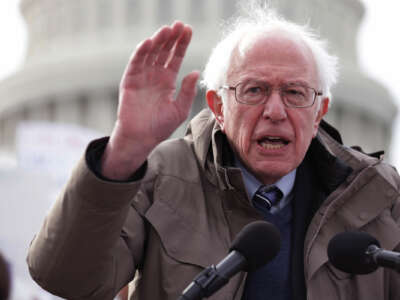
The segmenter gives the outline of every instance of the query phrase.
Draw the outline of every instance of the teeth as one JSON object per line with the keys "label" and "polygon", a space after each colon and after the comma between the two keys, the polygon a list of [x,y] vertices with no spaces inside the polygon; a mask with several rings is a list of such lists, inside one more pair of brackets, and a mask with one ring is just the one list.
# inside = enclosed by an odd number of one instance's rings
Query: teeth
{"label": "teeth", "polygon": [[275,150],[280,149],[287,145],[289,142],[281,137],[277,136],[266,136],[266,137],[260,140],[259,141],[259,145],[268,150]]}
{"label": "teeth", "polygon": [[263,148],[270,150],[274,150],[279,149],[285,146],[285,144],[283,143],[275,143],[277,142],[271,143],[269,143],[265,141],[261,143],[260,143]]}

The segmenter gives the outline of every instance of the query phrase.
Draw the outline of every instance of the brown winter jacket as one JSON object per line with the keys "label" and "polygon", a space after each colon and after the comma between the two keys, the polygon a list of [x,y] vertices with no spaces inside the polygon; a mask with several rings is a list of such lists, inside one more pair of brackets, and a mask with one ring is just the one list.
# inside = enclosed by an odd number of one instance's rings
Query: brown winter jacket
{"label": "brown winter jacket", "polygon": [[[112,299],[121,288],[135,277],[131,299],[150,300],[176,300],[181,292],[203,268],[216,263],[227,254],[231,241],[244,225],[261,217],[253,207],[246,194],[240,170],[229,166],[231,154],[224,136],[208,110],[204,110],[193,120],[185,138],[167,141],[158,146],[149,157],[140,180],[123,183],[102,180],[88,165],[89,152],[101,151],[105,141],[94,142],[76,168],[67,186],[46,218],[42,228],[31,244],[27,260],[32,277],[45,289],[66,299]],[[334,131],[324,123],[327,131],[321,128],[307,155],[313,173],[312,189],[320,191],[310,205],[303,204],[301,195],[295,194],[295,211],[307,207],[308,214],[301,226],[293,225],[298,232],[297,244],[301,246],[294,266],[301,266],[298,286],[305,283],[308,300],[389,300],[400,299],[400,276],[392,271],[380,269],[368,275],[350,275],[335,269],[328,261],[326,250],[328,242],[337,233],[348,230],[363,230],[378,238],[383,248],[400,251],[400,226],[399,177],[394,169],[380,160],[341,145],[328,132],[335,136]],[[209,300],[241,300],[246,273],[239,273]],[[293,299],[303,299],[301,288],[299,294],[294,291]],[[304,187],[297,178],[295,186]]]}

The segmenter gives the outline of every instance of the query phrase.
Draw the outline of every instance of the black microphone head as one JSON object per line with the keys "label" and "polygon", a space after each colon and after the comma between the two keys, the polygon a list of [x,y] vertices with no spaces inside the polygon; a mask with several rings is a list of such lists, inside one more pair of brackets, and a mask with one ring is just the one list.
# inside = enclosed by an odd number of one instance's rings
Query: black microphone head
{"label": "black microphone head", "polygon": [[237,235],[231,245],[230,251],[235,250],[241,253],[245,258],[247,262],[247,266],[243,269],[246,271],[253,271],[265,264],[274,258],[280,249],[280,234],[278,229],[270,223],[263,221],[256,221],[246,225]]}
{"label": "black microphone head", "polygon": [[332,238],[328,245],[328,257],[330,262],[338,269],[345,272],[355,274],[367,274],[375,271],[378,267],[374,261],[368,257],[366,253],[368,246],[373,245],[380,247],[379,242],[372,236],[364,232],[345,232],[337,234],[334,238]]}

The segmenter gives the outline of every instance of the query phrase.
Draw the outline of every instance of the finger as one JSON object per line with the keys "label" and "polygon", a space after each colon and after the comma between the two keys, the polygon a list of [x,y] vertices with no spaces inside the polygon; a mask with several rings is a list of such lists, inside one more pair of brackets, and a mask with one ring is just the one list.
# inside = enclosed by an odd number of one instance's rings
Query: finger
{"label": "finger", "polygon": [[184,119],[186,119],[192,104],[197,92],[196,84],[199,77],[199,72],[197,71],[193,71],[184,77],[179,93],[176,99],[176,103],[179,108],[180,111],[183,118]]}
{"label": "finger", "polygon": [[156,61],[155,60],[155,64],[160,66],[164,66],[171,55],[172,51],[171,51],[184,30],[184,24],[181,22],[176,21],[172,26],[172,29],[170,38],[165,42],[160,52]]}
{"label": "finger", "polygon": [[144,64],[149,66],[153,65],[161,50],[165,42],[170,38],[172,30],[170,27],[164,26],[157,32],[153,35],[151,39],[152,41],[152,46],[147,56]]}
{"label": "finger", "polygon": [[173,54],[171,57],[167,67],[171,69],[176,72],[178,72],[184,57],[192,36],[192,31],[191,27],[186,25],[184,28],[183,32],[175,45]]}
{"label": "finger", "polygon": [[131,75],[136,72],[140,72],[146,58],[152,46],[152,42],[149,38],[138,44],[138,45],[129,62],[125,71],[125,75]]}

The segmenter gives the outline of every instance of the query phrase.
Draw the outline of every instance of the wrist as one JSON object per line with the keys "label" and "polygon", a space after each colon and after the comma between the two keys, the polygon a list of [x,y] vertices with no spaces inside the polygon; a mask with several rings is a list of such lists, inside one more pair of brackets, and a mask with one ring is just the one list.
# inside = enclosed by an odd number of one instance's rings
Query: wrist
{"label": "wrist", "polygon": [[145,139],[138,138],[134,139],[130,138],[128,139],[123,136],[124,135],[118,134],[115,129],[112,134],[103,154],[101,161],[101,175],[110,179],[117,180],[126,180],[142,166],[150,153],[156,145],[152,143],[146,143]]}

